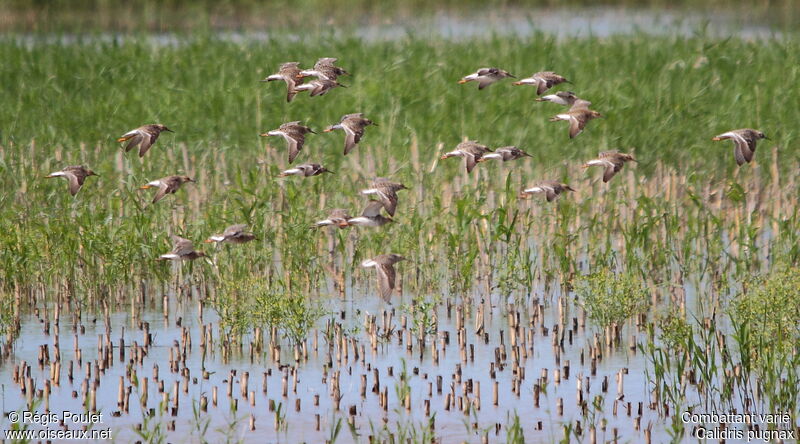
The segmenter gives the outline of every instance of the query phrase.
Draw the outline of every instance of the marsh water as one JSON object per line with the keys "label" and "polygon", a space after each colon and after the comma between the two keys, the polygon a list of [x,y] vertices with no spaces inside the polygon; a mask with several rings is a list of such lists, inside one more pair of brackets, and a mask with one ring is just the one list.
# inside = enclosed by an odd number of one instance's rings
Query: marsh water
{"label": "marsh water", "polygon": [[[12,382],[15,367],[26,361],[36,388],[50,377],[50,364],[39,363],[40,347],[47,347],[52,358],[56,341],[59,345],[64,374],[68,365],[75,365],[73,382],[62,374],[60,386],[52,386],[48,401],[51,410],[81,412],[87,407],[83,383],[98,380],[96,410],[104,413],[104,421],[94,427],[112,427],[116,439],[125,442],[141,439],[135,430],[149,408],[170,442],[220,441],[223,437],[251,442],[324,442],[338,422],[352,421],[357,438],[343,425],[338,442],[362,441],[371,436],[378,437],[385,421],[391,430],[403,427],[418,432],[435,416],[433,431],[446,442],[479,442],[485,434],[490,442],[504,442],[511,418],[517,414],[526,438],[533,442],[556,442],[564,437],[563,424],[582,424],[585,438],[591,425],[596,427],[596,437],[605,443],[617,436],[623,442],[644,442],[644,429],[652,429],[652,442],[668,441],[665,419],[655,412],[646,375],[647,357],[633,345],[645,335],[631,323],[620,346],[603,347],[603,357],[596,362],[596,374],[590,370],[590,351],[595,333],[578,312],[562,309],[571,306],[559,289],[537,288],[533,293],[512,298],[474,294],[462,306],[454,296],[436,309],[438,329],[421,352],[416,331],[411,350],[407,349],[411,320],[402,328],[410,297],[398,298],[386,305],[367,284],[337,297],[331,284],[331,292],[322,291],[319,296],[329,315],[323,318],[305,342],[308,358],[298,360],[284,338],[274,338],[284,346],[278,362],[269,351],[250,353],[251,334],[225,358],[217,345],[202,347],[203,325],[211,326],[215,344],[223,340],[214,311],[198,309],[202,302],[188,293],[146,296],[146,308],[133,320],[129,310],[117,310],[106,319],[84,312],[77,325],[63,314],[56,330],[52,310],[26,316],[13,352],[0,368],[3,411],[26,410],[25,397]],[[128,396],[128,414],[118,404],[118,384],[122,377],[127,388],[131,385],[131,370],[141,379],[150,378],[148,408],[140,408],[141,393],[135,387]],[[485,335],[476,335],[475,314],[465,317],[465,353],[459,353],[457,319],[461,310],[480,305],[487,307],[483,314]],[[520,313],[521,348],[525,348],[518,367],[513,364],[509,320],[509,310]],[[345,350],[324,337],[327,322],[341,323],[341,332],[359,345]],[[377,315],[380,331],[388,332],[373,352],[364,322],[368,315]],[[112,363],[97,376],[97,365],[108,331],[113,344]],[[136,362],[134,345],[144,345],[144,323],[148,323],[152,341],[141,364]],[[410,391],[410,410],[406,410],[403,399],[397,399],[404,366]],[[154,378],[154,366],[169,398],[164,412],[158,407],[163,399]],[[334,373],[339,373],[340,402],[334,402],[332,381]],[[578,391],[589,402],[591,413],[582,412],[577,402]],[[180,385],[177,416],[172,416],[174,385]],[[194,415],[202,396],[208,400],[208,411]],[[388,410],[381,407],[378,396],[383,390],[388,393]],[[249,383],[243,395],[241,385],[243,373],[249,373]],[[431,344],[439,348],[438,363],[433,362]],[[534,387],[540,385],[539,406],[535,402]],[[373,392],[376,370],[379,376],[378,394]],[[77,361],[74,344],[81,350],[82,364]],[[218,393],[217,406],[211,403],[214,387]],[[687,305],[693,305],[695,294],[687,293]],[[387,326],[382,325],[389,312],[395,313]],[[276,430],[276,415],[286,419]],[[464,406],[479,397],[481,405]],[[564,346],[554,346],[554,338],[560,338]],[[366,382],[366,394],[362,397],[362,377]],[[497,383],[497,406],[492,398]],[[569,327],[559,334],[557,324]],[[453,405],[444,406],[449,393]],[[208,432],[198,433],[208,421]],[[623,381],[618,387],[617,377],[621,372]],[[279,412],[270,411],[271,401]],[[49,319],[49,334],[43,333]],[[188,346],[184,331],[191,337]],[[366,354],[356,358],[354,351]],[[232,394],[227,394],[232,379]]]}
{"label": "marsh water", "polygon": [[[311,36],[324,36],[328,38],[357,38],[368,42],[401,40],[409,36],[461,41],[479,38],[528,38],[538,35],[559,38],[605,38],[622,35],[645,34],[685,37],[704,36],[715,38],[735,37],[747,40],[758,40],[780,38],[783,32],[767,23],[755,22],[735,13],[701,13],[682,10],[639,9],[606,7],[588,7],[584,8],[556,8],[531,10],[508,8],[495,11],[489,10],[473,14],[458,14],[444,13],[420,17],[412,21],[402,19],[377,22],[320,25],[314,32],[299,33],[295,30],[267,26],[260,30],[234,31],[222,30],[212,33],[217,39],[238,43],[266,43],[274,39],[287,39],[300,42]],[[31,35],[21,38],[29,44],[70,44],[96,42],[112,43],[131,38],[142,38],[140,34],[125,34],[103,33],[86,35],[67,33],[58,35]],[[187,35],[176,33],[152,33],[144,35],[155,45],[176,45],[186,41]]]}

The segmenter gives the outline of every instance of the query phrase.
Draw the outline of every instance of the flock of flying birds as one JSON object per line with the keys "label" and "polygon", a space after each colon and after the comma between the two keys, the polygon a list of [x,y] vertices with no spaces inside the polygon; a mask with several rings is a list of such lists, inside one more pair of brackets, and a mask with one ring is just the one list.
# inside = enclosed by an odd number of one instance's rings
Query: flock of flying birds
{"label": "flock of flying birds", "polygon": [[[405,185],[379,177],[373,179],[369,187],[360,191],[362,195],[377,197],[369,200],[360,216],[351,217],[348,211],[340,208],[332,210],[327,218],[316,222],[313,227],[333,227],[344,228],[352,226],[380,227],[392,221],[398,204],[398,191],[408,189]],[[541,96],[556,85],[570,82],[562,76],[550,71],[542,71],[512,84],[536,86],[537,101],[554,103],[566,107],[567,111],[555,115],[550,121],[569,121],[569,137],[574,138],[583,131],[589,121],[604,116],[590,108],[591,102],[580,98],[569,90]],[[312,69],[301,69],[298,62],[283,63],[277,72],[265,78],[262,82],[283,81],[287,87],[286,101],[290,103],[299,92],[308,91],[311,96],[324,95],[333,88],[346,86],[338,82],[338,76],[350,74],[335,64],[337,58],[320,58]],[[515,146],[505,146],[493,150],[475,141],[468,140],[458,144],[453,150],[442,155],[441,159],[460,157],[464,159],[467,173],[471,172],[478,163],[494,159],[504,162],[532,156]],[[396,287],[395,264],[406,259],[398,254],[389,253],[378,255],[362,262],[362,267],[376,267],[378,278],[378,292],[388,303]],[[734,157],[739,167],[753,159],[757,140],[768,138],[762,132],[748,128],[729,131],[714,137],[714,141],[731,139],[734,144]],[[345,114],[339,122],[326,128],[324,132],[343,130],[345,135],[344,155],[350,153],[361,140],[367,127],[376,124],[359,113]],[[143,157],[156,141],[162,132],[173,132],[162,124],[147,124],[123,134],[116,141],[125,143],[126,152],[138,147],[139,156]],[[304,146],[306,134],[316,132],[299,121],[291,121],[259,136],[281,136],[287,141],[290,165],[294,161]],[[614,150],[601,152],[598,157],[585,163],[582,167],[600,166],[604,169],[603,182],[609,182],[627,161],[636,161],[633,155]],[[182,184],[195,181],[188,176],[172,175],[145,184],[142,189],[157,188],[152,204],[181,189]],[[173,249],[156,260],[193,260],[205,256],[204,252],[195,250],[192,240],[173,235]],[[207,243],[244,243],[257,239],[245,224],[236,224],[208,238]],[[97,175],[86,166],[69,166],[45,177],[62,177],[68,179],[69,191],[73,196],[77,194],[87,177]],[[483,68],[462,78],[459,83],[477,82],[480,91],[503,78],[517,78],[500,68]],[[562,192],[575,190],[567,184],[546,179],[522,191],[520,197],[543,193],[548,202],[555,200]],[[279,177],[294,176],[308,177],[332,172],[322,165],[315,163],[304,163],[282,171]],[[383,216],[382,209],[389,215]]]}

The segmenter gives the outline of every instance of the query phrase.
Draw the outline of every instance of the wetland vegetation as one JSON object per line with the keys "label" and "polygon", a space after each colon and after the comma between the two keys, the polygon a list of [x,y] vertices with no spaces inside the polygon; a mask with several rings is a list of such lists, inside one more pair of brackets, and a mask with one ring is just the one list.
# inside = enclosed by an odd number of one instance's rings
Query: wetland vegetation
{"label": "wetland vegetation", "polygon": [[[180,35],[166,41],[144,34],[64,41],[10,34],[0,40],[0,187],[0,325],[5,409],[99,410],[106,412],[117,439],[148,442],[189,441],[354,442],[671,442],[689,441],[695,425],[681,422],[681,411],[789,412],[791,423],[752,425],[797,432],[800,395],[800,189],[799,118],[800,38],[790,32],[772,40],[717,39],[699,32],[694,36],[623,35],[604,38],[558,38],[543,34],[518,39],[488,35],[472,41],[433,40],[420,36],[374,41],[322,34],[235,41],[208,32]],[[573,89],[606,115],[571,141],[561,125],[546,121],[562,109],[536,101],[532,89],[499,83],[481,91],[455,82],[482,65],[498,65],[520,77],[545,68],[567,75]],[[308,229],[334,207],[359,213],[368,200],[357,192],[377,175],[407,184],[393,223],[379,229]],[[257,82],[287,60],[309,65],[322,56],[335,56],[353,75],[324,97],[299,96],[287,105],[284,86]],[[200,241],[234,223],[248,223],[258,239],[245,245],[202,245],[209,258],[177,266],[153,260],[170,248],[169,233]],[[257,135],[294,119],[314,128],[297,160],[322,163],[336,174],[305,178],[277,178],[288,164],[285,143]],[[494,147],[514,144],[534,155],[530,160],[482,163],[468,176],[460,163],[437,159],[466,137]],[[377,295],[373,272],[359,268],[362,260],[390,251],[411,259],[397,266],[402,296],[385,305]],[[712,142],[710,137],[738,126],[760,128],[771,138],[760,142],[754,163],[737,168],[729,145]],[[341,137],[319,132],[349,112],[363,112],[376,123],[349,156],[341,156]],[[171,127],[141,160],[114,141],[129,128],[156,121]],[[580,164],[609,148],[634,153],[640,163],[627,166],[607,185]],[[186,174],[197,180],[154,206],[138,186],[168,174]],[[577,190],[553,202],[518,199],[519,190],[541,179],[562,180]],[[62,180],[43,180],[46,173],[81,163],[97,172],[73,199]]]}

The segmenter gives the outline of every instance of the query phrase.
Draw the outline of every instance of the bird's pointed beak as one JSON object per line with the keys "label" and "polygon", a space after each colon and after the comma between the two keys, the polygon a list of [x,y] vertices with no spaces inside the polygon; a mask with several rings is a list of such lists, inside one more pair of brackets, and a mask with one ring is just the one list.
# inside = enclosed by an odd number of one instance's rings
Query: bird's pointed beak
{"label": "bird's pointed beak", "polygon": [[462,79],[457,82],[460,84],[468,83],[467,82],[467,80]]}
{"label": "bird's pointed beak", "polygon": [[448,158],[450,157],[446,154],[442,154],[444,155],[441,155],[440,159],[443,160]]}
{"label": "bird's pointed beak", "polygon": [[334,130],[330,127],[327,128],[322,131],[326,133],[328,132],[332,132]]}
{"label": "bird's pointed beak", "polygon": [[50,174],[43,177],[46,178],[52,178],[57,177],[52,174]]}
{"label": "bird's pointed beak", "polygon": [[586,169],[590,166],[588,164],[584,164],[582,165],[581,166],[582,169]]}
{"label": "bird's pointed beak", "polygon": [[152,187],[149,185],[145,185],[138,188],[141,189],[148,189]]}
{"label": "bird's pointed beak", "polygon": [[270,135],[267,133],[263,133],[258,135],[261,137],[266,137]]}
{"label": "bird's pointed beak", "polygon": [[262,79],[258,81],[260,82],[268,82],[269,80],[265,78],[266,79]]}
{"label": "bird's pointed beak", "polygon": [[[516,81],[518,82],[513,82],[512,85],[518,86],[524,84],[520,81]],[[535,100],[540,101],[540,99],[538,98]]]}
{"label": "bird's pointed beak", "polygon": [[714,137],[710,140],[714,141],[718,141],[723,140],[719,137]]}
{"label": "bird's pointed beak", "polygon": [[164,128],[164,132],[165,131],[169,132],[174,133],[174,131],[168,128]]}
{"label": "bird's pointed beak", "polygon": [[276,177],[285,177],[289,176],[289,174],[281,173]]}
{"label": "bird's pointed beak", "polygon": [[517,77],[509,73],[508,76],[509,77],[514,78],[516,79]]}
{"label": "bird's pointed beak", "polygon": [[215,242],[209,238],[209,239],[204,240],[204,243],[210,243]]}
{"label": "bird's pointed beak", "polygon": [[765,141],[766,140],[770,140],[771,142],[772,139],[766,136],[764,136]]}
{"label": "bird's pointed beak", "polygon": [[[546,100],[540,97],[538,97],[534,99],[536,100],[534,101],[541,102],[545,101]],[[518,84],[518,82],[513,83],[516,84]]]}
{"label": "bird's pointed beak", "polygon": [[309,132],[313,134],[317,134],[317,132],[316,132],[312,129],[309,128]]}
{"label": "bird's pointed beak", "polygon": [[322,172],[333,174],[335,174],[335,172],[327,169],[326,169]]}
{"label": "bird's pointed beak", "polygon": [[338,225],[339,228],[345,228],[349,226],[350,224],[348,222],[344,221],[345,222],[340,222]]}

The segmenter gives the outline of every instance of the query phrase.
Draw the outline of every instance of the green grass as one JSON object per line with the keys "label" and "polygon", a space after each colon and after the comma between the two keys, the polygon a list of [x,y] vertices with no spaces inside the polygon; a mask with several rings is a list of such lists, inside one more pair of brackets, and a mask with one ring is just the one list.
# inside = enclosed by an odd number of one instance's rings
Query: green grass
{"label": "green grass", "polygon": [[[402,192],[397,222],[386,229],[336,233],[347,271],[371,254],[392,251],[415,257],[413,289],[445,289],[459,295],[471,290],[476,272],[495,264],[499,287],[510,293],[542,276],[574,277],[581,253],[597,265],[614,253],[625,267],[644,276],[666,276],[673,263],[710,274],[709,259],[722,258],[716,270],[746,270],[746,264],[798,261],[796,186],[785,178],[795,170],[799,92],[788,86],[798,82],[797,39],[756,43],[728,40],[622,37],[599,40],[558,40],[540,35],[530,40],[496,39],[466,43],[432,42],[420,38],[372,44],[349,38],[233,44],[208,37],[186,38],[175,45],[155,46],[142,39],[68,45],[0,42],[2,83],[0,121],[7,122],[0,136],[0,183],[7,192],[0,199],[0,267],[4,291],[46,282],[52,290],[67,281],[83,295],[99,294],[119,284],[170,279],[169,267],[151,260],[169,249],[168,234],[174,232],[199,241],[233,223],[249,223],[260,238],[247,246],[218,249],[215,254],[221,275],[240,276],[258,273],[273,276],[291,291],[318,288],[327,256],[327,233],[308,231],[308,225],[336,206],[358,213],[367,200],[356,193],[373,175],[391,176],[413,188]],[[497,65],[521,76],[546,67],[563,73],[575,83],[568,87],[590,100],[608,118],[593,121],[579,138],[568,140],[566,124],[546,121],[561,108],[534,102],[534,91],[504,82],[479,92],[473,85],[457,85],[455,80],[483,65]],[[277,173],[287,165],[284,141],[257,135],[288,120],[303,120],[317,130],[356,110],[376,121],[352,156],[341,156],[341,134],[310,134],[298,161],[319,161],[338,173],[322,177],[276,180]],[[342,80],[350,86],[313,99],[301,94],[291,105],[284,102],[284,85],[257,82],[284,61],[297,60],[308,66],[319,56],[332,55],[354,75]],[[484,164],[467,180],[460,160],[437,161],[439,155],[467,136],[493,146],[515,144],[535,154],[532,161]],[[627,168],[608,185],[589,183],[577,166],[601,150],[615,148],[635,152],[641,164]],[[736,169],[729,144],[710,142],[710,136],[745,125],[762,129],[773,140],[760,143],[755,164]],[[164,134],[141,162],[134,153],[125,154],[113,139],[130,129],[147,122],[163,122],[177,132]],[[546,178],[565,179],[580,190],[553,205],[516,201],[518,188]],[[186,172],[198,180],[154,206],[139,186],[157,177]],[[61,179],[41,180],[41,176],[70,164],[86,164],[98,172],[73,199]],[[199,260],[192,268],[215,282],[210,266]],[[731,254],[728,235],[741,244],[741,254]],[[758,187],[780,197],[763,201]],[[288,270],[308,270],[298,281]],[[770,235],[765,249],[758,235]],[[760,211],[748,216],[754,201]],[[371,274],[353,271],[357,279]]]}
{"label": "green grass", "polygon": [[643,282],[630,274],[618,273],[608,269],[602,269],[596,272],[581,278],[577,284],[576,292],[579,298],[579,303],[587,312],[589,318],[601,328],[605,328],[617,325],[621,327],[624,322],[637,314],[646,311],[648,295]]}

